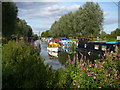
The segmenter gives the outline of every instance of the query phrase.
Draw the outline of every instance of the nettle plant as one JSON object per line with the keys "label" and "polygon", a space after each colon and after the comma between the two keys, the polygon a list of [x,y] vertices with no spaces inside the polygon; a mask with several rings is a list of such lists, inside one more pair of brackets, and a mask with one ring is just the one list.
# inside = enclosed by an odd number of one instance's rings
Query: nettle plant
{"label": "nettle plant", "polygon": [[67,66],[68,68],[67,72],[69,72],[71,77],[73,81],[72,82],[71,88],[120,88],[119,85],[120,87],[120,55],[110,53],[108,55],[108,53],[103,55],[106,56],[101,59],[95,60],[94,63],[89,62],[91,61],[79,60],[80,61],[73,59],[73,61],[72,61],[69,59],[67,63],[68,64],[70,65]]}

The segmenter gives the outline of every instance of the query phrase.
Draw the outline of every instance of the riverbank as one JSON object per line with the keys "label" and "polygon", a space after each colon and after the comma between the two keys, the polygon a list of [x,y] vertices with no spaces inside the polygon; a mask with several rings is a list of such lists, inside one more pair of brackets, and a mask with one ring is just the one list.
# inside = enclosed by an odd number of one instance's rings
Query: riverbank
{"label": "riverbank", "polygon": [[69,56],[69,59],[65,61],[67,61],[67,67],[66,65],[67,70],[63,71],[65,70],[60,69],[53,71],[52,68],[49,67],[44,65],[43,61],[39,54],[39,51],[37,50],[32,46],[28,44],[26,44],[22,42],[9,41],[7,45],[6,43],[3,47],[3,51],[2,56],[3,57],[2,62],[3,84],[3,88],[48,88],[107,88],[118,89],[119,87],[120,81],[119,83],[120,75],[120,64],[119,59],[120,61],[120,58],[119,54],[116,58],[116,54],[109,54],[109,53],[105,55],[106,57],[99,60],[95,60],[95,63],[93,64],[90,62],[86,62],[83,60],[77,60],[77,58],[75,58],[71,59]]}

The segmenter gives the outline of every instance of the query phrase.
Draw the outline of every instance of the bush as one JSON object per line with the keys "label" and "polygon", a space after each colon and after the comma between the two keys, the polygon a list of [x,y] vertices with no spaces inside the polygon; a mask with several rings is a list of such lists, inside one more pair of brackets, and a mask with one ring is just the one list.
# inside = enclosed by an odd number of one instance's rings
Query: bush
{"label": "bush", "polygon": [[39,52],[31,46],[29,45],[27,45],[21,42],[17,43],[14,41],[9,41],[7,45],[6,43],[3,47],[3,51],[2,55],[3,59],[2,58],[2,63],[3,69],[2,67],[3,79],[3,83],[2,81],[3,88],[50,88],[59,87],[63,87],[65,82],[64,80],[66,79],[59,74],[63,72],[62,70],[56,71],[52,71],[50,67],[49,69],[48,66],[44,66],[43,61],[40,57],[39,54]]}
{"label": "bush", "polygon": [[86,62],[82,60],[79,61],[77,60],[75,65],[75,61],[71,61],[71,63],[69,59],[68,65],[69,63],[67,72],[69,73],[71,78],[72,78],[72,82],[70,87],[73,88],[120,88],[119,86],[120,84],[120,57],[118,58],[116,54],[106,54],[106,58],[107,59],[103,58],[100,60],[95,60],[95,62],[93,65],[90,61]]}

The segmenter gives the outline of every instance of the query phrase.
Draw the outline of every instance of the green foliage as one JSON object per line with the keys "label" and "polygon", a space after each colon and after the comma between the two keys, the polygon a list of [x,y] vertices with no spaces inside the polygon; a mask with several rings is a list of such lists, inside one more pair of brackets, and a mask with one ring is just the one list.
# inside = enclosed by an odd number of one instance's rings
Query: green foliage
{"label": "green foliage", "polygon": [[86,62],[82,60],[78,61],[76,61],[76,65],[74,61],[70,62],[69,63],[67,72],[69,73],[71,78],[72,78],[72,82],[70,87],[73,88],[119,88],[119,84],[120,84],[119,80],[120,76],[120,63],[119,61],[120,57],[118,58],[116,54],[106,54],[106,58],[100,60],[96,60],[94,64],[93,64],[90,62]]}
{"label": "green foliage", "polygon": [[32,29],[28,24],[27,26],[27,22],[24,20],[17,18],[16,32],[17,35],[19,36],[23,35],[21,36],[26,36],[31,37],[33,33],[32,34]]}
{"label": "green foliage", "polygon": [[120,29],[118,27],[117,29],[111,32],[111,34],[106,34],[105,32],[101,33],[100,38],[103,40],[111,41],[115,41],[117,38],[117,36],[120,36]]}
{"label": "green foliage", "polygon": [[49,30],[48,30],[44,32],[42,32],[41,37],[51,37],[50,32],[49,34]]}
{"label": "green foliage", "polygon": [[7,38],[11,36],[15,31],[16,22],[17,14],[18,10],[15,4],[16,3],[10,2],[3,2],[2,5],[2,25],[3,29],[2,27],[2,33],[3,37],[7,37]]}
{"label": "green foliage", "polygon": [[38,40],[38,35],[37,34],[33,34],[32,37],[34,37],[34,41],[37,40]]}
{"label": "green foliage", "polygon": [[100,31],[101,30],[102,30],[103,14],[103,12],[97,2],[96,4],[92,2],[88,2],[85,4],[76,11],[74,12],[70,12],[67,14],[66,14],[59,19],[59,20],[54,22],[52,25],[50,30],[50,34],[54,37],[59,37],[63,36],[68,37],[71,35],[76,33],[77,36],[94,36],[99,35]]}
{"label": "green foliage", "polygon": [[[36,49],[31,46],[27,45],[22,42],[17,43],[14,41],[9,41],[8,44],[4,44],[3,48],[2,57],[2,72],[3,76],[2,81],[3,88],[62,88],[66,86],[67,79],[66,75],[68,75],[62,70],[52,71],[50,67],[49,69],[47,64],[47,66],[44,66],[43,62],[44,61],[40,58],[39,53]],[[62,74],[64,75],[61,75]]]}

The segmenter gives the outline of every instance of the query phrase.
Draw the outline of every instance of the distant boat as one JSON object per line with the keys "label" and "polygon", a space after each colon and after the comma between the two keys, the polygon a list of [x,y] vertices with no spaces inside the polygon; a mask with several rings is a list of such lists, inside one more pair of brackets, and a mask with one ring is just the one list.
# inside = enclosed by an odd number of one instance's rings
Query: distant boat
{"label": "distant boat", "polygon": [[51,52],[50,51],[54,52],[58,52],[59,50],[60,44],[54,43],[55,42],[51,42],[48,44],[47,51]]}

